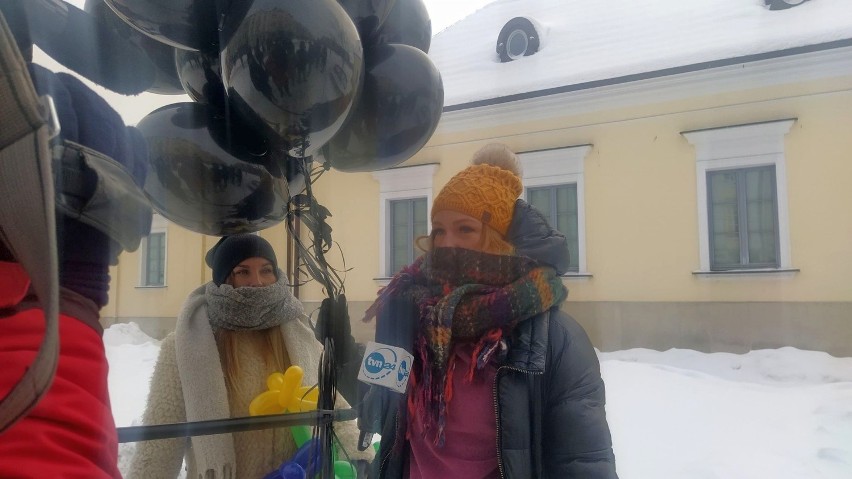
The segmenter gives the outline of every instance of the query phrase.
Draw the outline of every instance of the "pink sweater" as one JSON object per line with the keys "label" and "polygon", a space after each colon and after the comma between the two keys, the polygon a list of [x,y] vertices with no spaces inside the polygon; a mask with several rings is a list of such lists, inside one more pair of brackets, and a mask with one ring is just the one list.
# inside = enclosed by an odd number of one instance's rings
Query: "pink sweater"
{"label": "pink sweater", "polygon": [[453,375],[454,396],[448,405],[445,429],[445,445],[441,448],[434,443],[434,429],[424,434],[424,426],[421,415],[410,415],[408,421],[409,442],[410,446],[409,475],[410,479],[449,477],[476,479],[499,478],[497,458],[496,427],[496,414],[493,396],[493,384],[497,369],[494,363],[490,362],[485,369],[476,373],[472,383],[466,382],[465,377],[470,366],[473,343],[461,343],[454,346],[452,353],[455,357],[455,371]]}

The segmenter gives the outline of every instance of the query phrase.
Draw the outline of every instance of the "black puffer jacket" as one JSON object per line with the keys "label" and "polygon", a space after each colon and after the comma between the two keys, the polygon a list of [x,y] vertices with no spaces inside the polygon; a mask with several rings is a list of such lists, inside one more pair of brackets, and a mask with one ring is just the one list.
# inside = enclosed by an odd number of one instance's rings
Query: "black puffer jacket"
{"label": "black puffer jacket", "polygon": [[[573,318],[555,308],[520,323],[508,340],[508,352],[499,366],[494,385],[494,400],[497,425],[497,452],[501,478],[617,479],[610,435],[605,413],[605,394],[596,353],[582,327]],[[372,387],[365,397],[360,409],[359,425],[364,431],[382,433],[381,450],[373,465],[373,478],[403,478],[408,458],[407,444],[403,444],[407,422],[405,396],[380,387]],[[541,215],[519,200],[509,236],[519,253],[553,266],[563,272],[567,262],[564,236],[551,229]],[[411,350],[418,311],[415,305],[403,300],[391,300],[378,319],[376,341]]]}

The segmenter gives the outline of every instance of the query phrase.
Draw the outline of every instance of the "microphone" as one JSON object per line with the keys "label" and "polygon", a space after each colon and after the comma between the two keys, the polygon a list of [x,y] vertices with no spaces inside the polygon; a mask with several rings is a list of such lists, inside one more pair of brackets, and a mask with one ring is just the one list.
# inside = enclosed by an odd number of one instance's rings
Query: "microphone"
{"label": "microphone", "polygon": [[32,42],[61,64],[95,83],[120,94],[131,95],[142,93],[152,86],[155,80],[155,69],[148,55],[141,49],[117,33],[105,23],[84,11],[61,0],[3,0],[0,4],[0,9],[10,25],[16,25],[16,38],[22,51],[30,46],[26,42]]}

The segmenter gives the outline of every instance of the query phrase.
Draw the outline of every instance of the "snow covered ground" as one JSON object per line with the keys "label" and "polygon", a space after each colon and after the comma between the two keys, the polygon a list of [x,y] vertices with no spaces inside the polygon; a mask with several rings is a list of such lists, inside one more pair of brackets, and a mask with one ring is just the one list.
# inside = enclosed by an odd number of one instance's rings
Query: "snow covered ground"
{"label": "snow covered ground", "polygon": [[[637,349],[600,354],[602,372],[607,388],[607,409],[620,478],[625,479],[846,479],[852,477],[852,358],[835,358],[825,353],[782,348],[775,350],[761,350],[742,355],[722,353],[707,354],[689,350],[656,351]],[[110,363],[110,390],[116,422],[119,427],[139,424],[159,344],[131,323],[114,325],[106,330],[104,338]],[[134,444],[125,444],[120,449],[120,468],[124,469],[133,453]]]}

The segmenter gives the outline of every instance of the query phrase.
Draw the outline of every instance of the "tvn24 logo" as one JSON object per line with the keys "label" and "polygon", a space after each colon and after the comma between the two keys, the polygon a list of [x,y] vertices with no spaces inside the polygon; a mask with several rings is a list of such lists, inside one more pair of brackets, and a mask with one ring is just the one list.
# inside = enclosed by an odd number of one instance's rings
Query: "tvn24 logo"
{"label": "tvn24 logo", "polygon": [[369,341],[358,376],[361,381],[386,387],[399,392],[405,391],[410,373],[413,356],[401,348]]}
{"label": "tvn24 logo", "polygon": [[397,354],[392,350],[388,348],[381,348],[366,356],[364,363],[364,368],[368,378],[376,380],[381,379],[390,374],[397,368]]}

